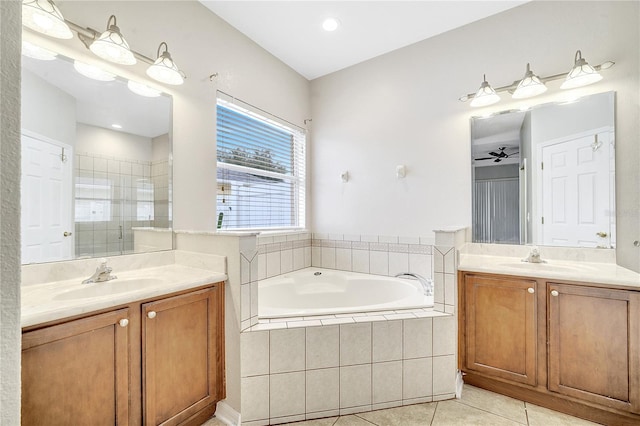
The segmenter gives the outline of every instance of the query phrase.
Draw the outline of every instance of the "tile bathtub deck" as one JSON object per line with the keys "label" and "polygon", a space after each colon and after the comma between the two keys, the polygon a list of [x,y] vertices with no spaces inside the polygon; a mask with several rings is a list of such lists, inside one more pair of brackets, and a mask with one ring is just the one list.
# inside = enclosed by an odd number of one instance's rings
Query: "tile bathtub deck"
{"label": "tile bathtub deck", "polygon": [[355,313],[328,315],[264,319],[260,319],[259,323],[250,328],[250,331],[260,331],[287,328],[307,327],[316,326],[378,321],[421,318],[447,316],[452,314],[436,311],[432,308],[417,308],[415,309],[410,309],[379,311],[375,311],[363,313]]}
{"label": "tile bathtub deck", "polygon": [[[333,417],[287,424],[286,426],[432,426],[457,425],[477,425],[498,426],[502,425],[553,426],[584,426],[597,424],[574,417],[468,385],[464,385],[461,399],[419,404],[338,417]],[[222,422],[214,418],[205,423],[204,426],[224,426]]]}

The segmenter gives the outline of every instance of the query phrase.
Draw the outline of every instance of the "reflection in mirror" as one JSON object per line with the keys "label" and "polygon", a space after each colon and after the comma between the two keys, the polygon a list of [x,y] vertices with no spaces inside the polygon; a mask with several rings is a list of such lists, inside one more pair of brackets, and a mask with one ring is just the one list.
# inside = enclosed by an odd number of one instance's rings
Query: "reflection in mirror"
{"label": "reflection in mirror", "polygon": [[73,63],[71,59],[58,55],[47,61],[24,56],[22,60],[22,207],[22,263],[35,263],[89,257],[99,257],[172,248],[171,175],[171,98],[154,90],[143,96],[128,89],[126,81],[112,74],[101,76],[102,81],[86,77],[88,71]]}
{"label": "reflection in mirror", "polygon": [[581,98],[577,101],[542,105],[524,111],[516,110],[502,112],[488,117],[472,117],[471,131],[473,194],[473,242],[485,243],[527,244],[580,247],[614,248],[616,243],[615,230],[615,173],[614,114],[615,92],[607,92]]}

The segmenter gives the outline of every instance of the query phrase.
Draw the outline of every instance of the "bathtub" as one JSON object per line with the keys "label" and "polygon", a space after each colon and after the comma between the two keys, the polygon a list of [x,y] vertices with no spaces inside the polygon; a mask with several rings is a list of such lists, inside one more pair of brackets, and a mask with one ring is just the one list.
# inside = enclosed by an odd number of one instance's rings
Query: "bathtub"
{"label": "bathtub", "polygon": [[392,310],[433,307],[433,296],[425,296],[421,286],[417,280],[374,275],[317,268],[312,267],[262,280],[258,284],[258,314],[260,318],[275,318],[309,316]]}

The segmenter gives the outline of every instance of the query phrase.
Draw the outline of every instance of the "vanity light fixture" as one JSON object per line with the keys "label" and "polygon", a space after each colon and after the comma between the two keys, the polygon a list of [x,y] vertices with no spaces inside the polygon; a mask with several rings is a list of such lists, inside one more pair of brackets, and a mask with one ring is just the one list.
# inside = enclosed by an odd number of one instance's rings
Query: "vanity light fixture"
{"label": "vanity light fixture", "polygon": [[[23,24],[29,28],[44,34],[60,38],[73,38],[72,30],[77,34],[80,41],[97,56],[108,61],[124,65],[134,65],[138,60],[151,65],[147,70],[147,74],[159,82],[174,85],[181,85],[187,77],[174,63],[168,50],[166,41],[161,43],[157,52],[157,59],[152,59],[131,49],[119,29],[115,15],[111,15],[107,22],[107,30],[101,33],[89,27],[84,27],[64,19],[52,0],[22,0],[22,8]],[[157,96],[148,94],[142,96]],[[164,51],[160,51],[164,45]],[[23,53],[28,56],[27,52]]]}
{"label": "vanity light fixture", "polygon": [[56,5],[50,0],[22,0],[22,23],[29,28],[40,33],[57,38],[64,39],[71,39],[73,35],[62,14]]}
{"label": "vanity light fixture", "polygon": [[529,63],[524,77],[520,80],[504,86],[493,89],[485,80],[476,94],[470,93],[459,98],[460,101],[465,102],[471,100],[470,106],[475,107],[491,105],[500,99],[497,93],[506,91],[512,94],[513,99],[520,99],[535,96],[545,92],[547,90],[546,83],[553,80],[566,79],[559,88],[564,89],[576,88],[594,83],[602,79],[599,71],[610,68],[616,63],[612,61],[608,61],[596,66],[590,66],[582,57],[580,49],[575,53],[574,66],[570,72],[557,74],[544,77],[540,77],[531,72]]}
{"label": "vanity light fixture", "polygon": [[585,86],[600,81],[602,78],[601,74],[599,73],[582,58],[581,50],[577,50],[574,60],[574,66],[567,75],[565,80],[560,87],[563,89],[570,89]]}
{"label": "vanity light fixture", "polygon": [[90,78],[94,80],[107,82],[115,80],[116,75],[112,73],[105,71],[97,66],[88,64],[75,60],[74,63],[74,68],[77,72],[86,77]]}
{"label": "vanity light fixture", "polygon": [[57,53],[41,47],[27,41],[23,40],[22,43],[22,55],[35,59],[40,60],[53,60],[57,57]]}
{"label": "vanity light fixture", "polygon": [[521,79],[512,95],[513,99],[522,99],[532,97],[543,93],[547,91],[547,88],[537,75],[533,74],[530,68],[530,64],[527,62],[526,70],[525,74],[522,80]]}
{"label": "vanity light fixture", "polygon": [[[173,85],[179,85],[183,84],[184,80],[183,74],[178,68],[172,59],[167,46],[166,42],[162,42],[159,46],[157,52],[157,58],[153,64],[147,69],[147,75],[160,82]],[[161,50],[164,45],[164,50],[161,54]]]}
{"label": "vanity light fixture", "polygon": [[127,82],[127,86],[132,92],[145,97],[159,97],[161,94],[161,92],[148,86],[141,83],[134,81],[130,80]]}
{"label": "vanity light fixture", "polygon": [[489,84],[486,79],[486,75],[483,75],[483,81],[479,89],[476,93],[471,102],[472,107],[486,106],[491,105],[499,101],[500,99],[496,92]]}
{"label": "vanity light fixture", "polygon": [[101,34],[99,38],[92,43],[88,48],[96,55],[106,60],[116,63],[126,65],[134,65],[137,61],[128,44],[122,35],[118,26],[115,15],[111,15],[107,23],[107,30]]}

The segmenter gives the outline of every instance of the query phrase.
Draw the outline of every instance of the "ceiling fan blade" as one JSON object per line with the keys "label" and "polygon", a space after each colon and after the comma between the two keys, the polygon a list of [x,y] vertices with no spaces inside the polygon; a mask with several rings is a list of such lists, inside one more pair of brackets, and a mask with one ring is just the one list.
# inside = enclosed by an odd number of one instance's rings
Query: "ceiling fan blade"
{"label": "ceiling fan blade", "polygon": [[483,158],[478,158],[474,159],[477,161],[482,160],[487,160],[494,159],[494,157],[487,157]]}
{"label": "ceiling fan blade", "polygon": [[497,158],[493,161],[495,162],[498,163],[496,162],[501,162],[502,161],[501,158]]}
{"label": "ceiling fan blade", "polygon": [[489,152],[488,154],[496,157],[500,157],[502,153],[499,154],[494,152]]}

